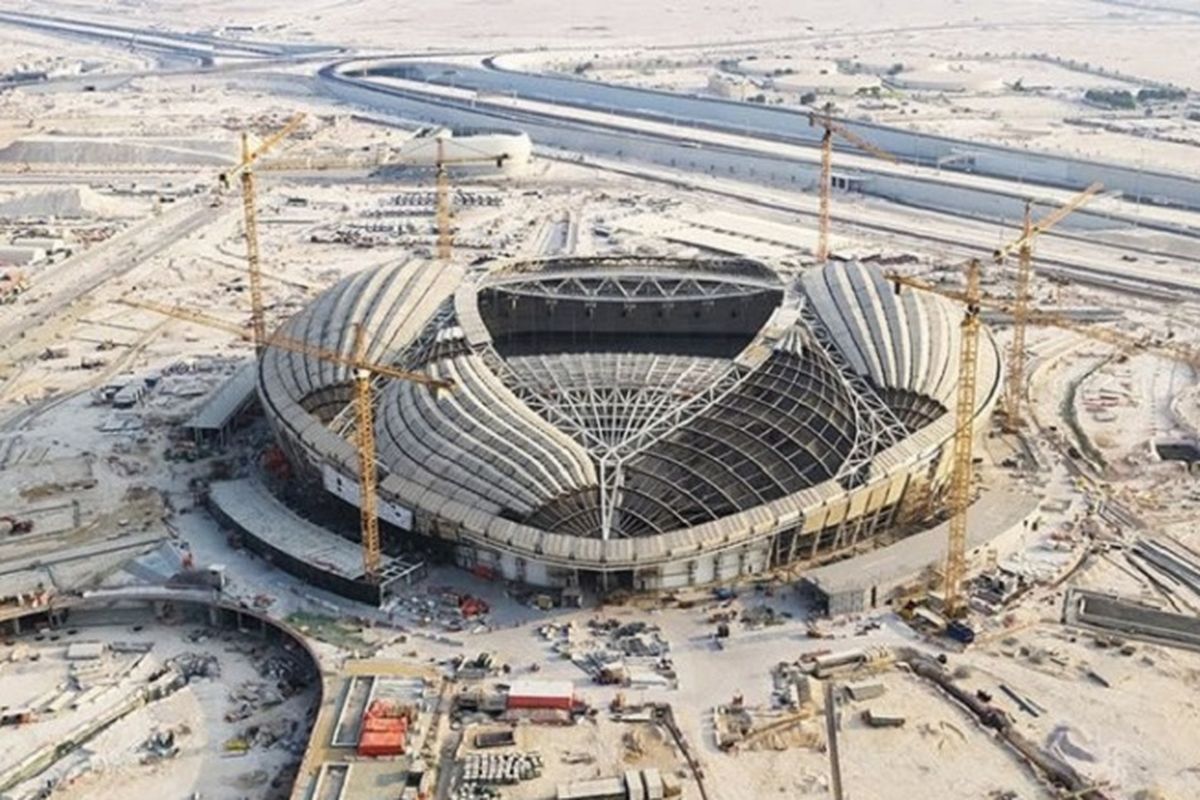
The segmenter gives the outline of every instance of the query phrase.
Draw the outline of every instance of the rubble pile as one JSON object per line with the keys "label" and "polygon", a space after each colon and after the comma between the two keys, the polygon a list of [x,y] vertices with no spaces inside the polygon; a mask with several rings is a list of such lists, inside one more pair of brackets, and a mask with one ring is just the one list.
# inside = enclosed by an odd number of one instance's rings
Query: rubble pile
{"label": "rubble pile", "polygon": [[[142,743],[141,748],[147,752],[141,757],[141,763],[146,764],[173,758],[179,754],[180,750],[176,743],[176,732],[173,728],[164,730],[156,730]],[[181,734],[186,732],[186,726],[182,726]]]}
{"label": "rubble pile", "polygon": [[429,587],[425,594],[417,594],[398,598],[386,607],[389,618],[394,620],[398,617],[414,627],[437,628],[446,632],[461,632],[469,626],[487,625],[490,605],[481,598],[445,587]]}
{"label": "rubble pile", "polygon": [[242,684],[229,693],[229,699],[233,707],[225,715],[226,721],[233,722],[240,721],[248,718],[263,708],[267,708],[279,705],[286,699],[284,692],[276,688],[263,683],[250,681]]}
{"label": "rubble pile", "polygon": [[221,673],[219,661],[216,655],[191,652],[186,652],[168,660],[168,666],[172,667],[188,682],[193,678],[219,678]]}

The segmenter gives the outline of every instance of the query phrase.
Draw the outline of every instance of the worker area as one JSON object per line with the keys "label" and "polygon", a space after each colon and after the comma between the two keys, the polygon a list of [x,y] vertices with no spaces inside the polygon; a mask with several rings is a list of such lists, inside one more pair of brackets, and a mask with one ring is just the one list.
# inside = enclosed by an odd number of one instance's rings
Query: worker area
{"label": "worker area", "polygon": [[[1200,675],[1199,304],[1200,173],[1189,155],[1193,91],[1129,57],[998,54],[990,37],[1014,39],[1002,16],[979,7],[951,46],[940,33],[877,32],[878,10],[850,0],[835,33],[824,21],[768,41],[693,19],[669,47],[605,20],[575,30],[585,49],[529,47],[505,34],[449,37],[444,54],[327,20],[317,29],[240,10],[153,11],[153,25],[31,9],[0,12],[0,153],[0,799],[161,797],[197,800],[701,800],[930,798],[1172,800],[1200,797]],[[1145,43],[1166,11],[1125,5]],[[1106,31],[1092,5],[1068,0],[1070,24]]]}

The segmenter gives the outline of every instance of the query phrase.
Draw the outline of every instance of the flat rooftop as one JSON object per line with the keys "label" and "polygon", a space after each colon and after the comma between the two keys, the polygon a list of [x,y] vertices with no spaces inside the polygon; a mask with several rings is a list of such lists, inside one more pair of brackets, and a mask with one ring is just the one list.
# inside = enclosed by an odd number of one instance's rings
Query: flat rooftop
{"label": "flat rooftop", "polygon": [[255,361],[251,359],[242,364],[236,371],[210,394],[192,416],[185,422],[185,427],[195,430],[215,431],[225,428],[236,415],[252,401],[256,388],[256,374]]}
{"label": "flat rooftop", "polygon": [[264,484],[252,478],[211,483],[210,490],[212,501],[234,522],[249,534],[275,548],[327,572],[356,580],[363,576],[363,558],[360,546],[301,517],[276,498]]}

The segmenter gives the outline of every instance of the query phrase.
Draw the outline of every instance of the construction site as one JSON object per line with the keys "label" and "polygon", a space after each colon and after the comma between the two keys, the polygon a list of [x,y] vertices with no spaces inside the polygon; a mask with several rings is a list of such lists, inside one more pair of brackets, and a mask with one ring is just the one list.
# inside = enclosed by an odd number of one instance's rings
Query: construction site
{"label": "construction site", "polygon": [[1200,166],[1200,74],[1162,54],[1197,33],[1200,14],[1181,3],[956,4],[922,0],[893,20],[867,2],[714,6],[692,20],[626,3],[555,11],[517,0],[503,21],[452,0],[456,26],[366,0],[337,20],[267,0],[197,9],[158,0],[127,16],[86,0],[64,7],[20,2],[0,12],[0,800],[137,797],[320,800],[756,800],[763,797],[1179,800],[1200,797],[1200,485]]}

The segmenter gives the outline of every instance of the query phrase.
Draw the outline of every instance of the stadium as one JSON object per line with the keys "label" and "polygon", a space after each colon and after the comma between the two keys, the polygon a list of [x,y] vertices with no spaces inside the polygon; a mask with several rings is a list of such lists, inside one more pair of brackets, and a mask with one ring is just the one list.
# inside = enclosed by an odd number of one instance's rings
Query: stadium
{"label": "stadium", "polygon": [[[336,284],[281,327],[282,334],[349,353],[356,323],[369,335],[368,359],[453,381],[450,391],[388,378],[375,380],[380,513],[392,546],[409,539],[439,546],[463,567],[534,585],[658,590],[718,582],[849,553],[893,534],[898,517],[947,482],[962,308],[933,295],[893,288],[876,265],[836,262],[793,277],[751,260],[600,257],[492,262],[471,267],[409,262],[357,273]],[[358,494],[349,369],[292,351],[269,347],[259,365],[259,394],[276,436],[306,497],[341,499],[331,505],[350,515]],[[998,348],[986,330],[980,346],[976,418],[980,428],[998,397],[1001,371]]]}

